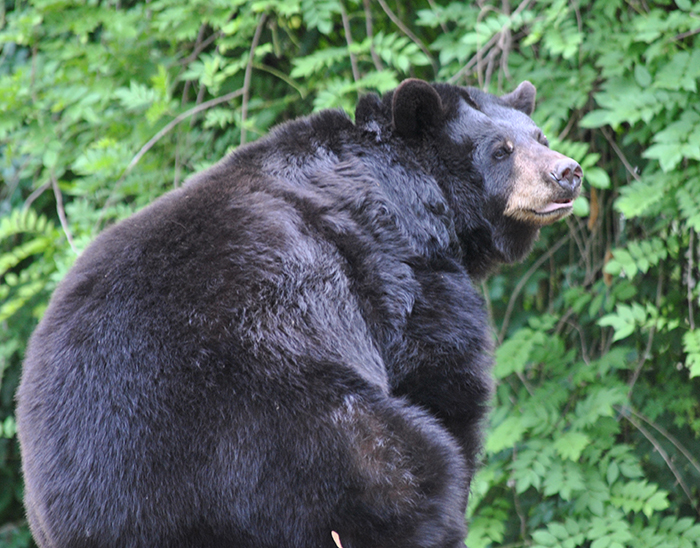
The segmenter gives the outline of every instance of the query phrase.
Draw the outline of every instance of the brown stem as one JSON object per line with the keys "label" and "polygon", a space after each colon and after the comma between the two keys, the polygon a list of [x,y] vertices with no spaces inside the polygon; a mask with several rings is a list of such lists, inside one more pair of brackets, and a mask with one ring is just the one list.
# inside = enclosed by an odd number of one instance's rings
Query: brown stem
{"label": "brown stem", "polygon": [[517,298],[529,279],[539,268],[544,262],[564,245],[569,239],[571,235],[567,234],[557,242],[532,265],[518,283],[510,297],[498,337],[498,344],[502,343],[504,339],[512,312]]}
{"label": "brown stem", "polygon": [[351,63],[354,82],[358,82],[361,78],[358,66],[356,55],[352,51],[353,39],[352,41],[351,29],[347,13],[343,5],[341,3],[341,16],[342,20]]}
{"label": "brown stem", "polygon": [[51,183],[56,201],[57,211],[62,228],[69,244],[73,252],[77,253],[68,225],[63,203],[62,194],[55,176],[52,171],[51,176]]}
{"label": "brown stem", "polygon": [[625,167],[632,177],[638,181],[642,180],[634,168],[631,165],[622,151],[612,138],[607,129],[603,127],[601,131],[603,135],[609,143],[620,159]]}
{"label": "brown stem", "polygon": [[438,71],[437,63],[433,58],[426,46],[420,40],[393,12],[386,3],[385,0],[377,0],[384,11],[394,24],[421,49],[428,58],[432,66],[435,77]]}
{"label": "brown stem", "polygon": [[253,62],[255,51],[259,42],[262,31],[266,18],[266,14],[262,14],[254,35],[250,50],[248,62],[244,76],[243,95],[241,114],[241,135],[240,144],[243,145],[246,141],[246,130],[245,125],[247,117],[250,87],[253,66]]}
{"label": "brown stem", "polygon": [[683,478],[675,466],[672,460],[655,437],[633,417],[623,409],[622,415],[653,445],[655,449],[663,459],[668,467],[675,477],[689,501],[691,505],[700,516],[700,510],[697,505],[697,503],[694,499],[690,490]]}

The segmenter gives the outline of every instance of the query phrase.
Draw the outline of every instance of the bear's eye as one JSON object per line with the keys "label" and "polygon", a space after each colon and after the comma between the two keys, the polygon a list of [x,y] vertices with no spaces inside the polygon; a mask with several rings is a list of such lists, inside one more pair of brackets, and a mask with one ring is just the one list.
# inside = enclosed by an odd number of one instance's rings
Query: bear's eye
{"label": "bear's eye", "polygon": [[536,138],[537,141],[544,146],[549,147],[549,142],[547,138],[543,133],[542,131],[538,131]]}
{"label": "bear's eye", "polygon": [[493,153],[493,157],[497,160],[501,160],[513,153],[514,147],[511,141],[506,141],[496,148]]}

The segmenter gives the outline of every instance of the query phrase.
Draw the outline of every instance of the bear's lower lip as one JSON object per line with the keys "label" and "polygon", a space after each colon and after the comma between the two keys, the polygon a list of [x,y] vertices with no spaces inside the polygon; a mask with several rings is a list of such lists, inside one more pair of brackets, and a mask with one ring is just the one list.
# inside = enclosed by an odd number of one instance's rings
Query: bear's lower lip
{"label": "bear's lower lip", "polygon": [[566,200],[568,201],[555,202],[551,202],[544,207],[534,211],[540,215],[547,215],[553,213],[559,212],[564,209],[569,209],[573,207],[573,200]]}

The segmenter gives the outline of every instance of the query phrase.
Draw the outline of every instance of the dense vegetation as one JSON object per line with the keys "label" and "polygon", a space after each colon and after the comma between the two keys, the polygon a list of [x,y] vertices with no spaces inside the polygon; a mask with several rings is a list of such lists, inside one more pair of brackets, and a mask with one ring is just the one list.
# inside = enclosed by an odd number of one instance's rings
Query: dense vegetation
{"label": "dense vegetation", "polygon": [[587,177],[573,218],[545,230],[528,262],[503,269],[482,286],[493,316],[498,382],[482,469],[472,489],[470,546],[548,546],[605,548],[700,547],[700,326],[695,319],[700,303],[700,100],[700,5],[690,0],[480,0],[476,2],[385,0],[2,0],[0,7],[0,429],[0,546],[30,546],[21,504],[22,487],[12,405],[26,342],[52,291],[76,257],[103,227],[132,213],[242,143],[256,139],[275,123],[325,107],[351,109],[359,93],[389,90],[407,76],[479,86],[493,92],[509,91],[524,78],[533,81],[540,95],[534,118],[545,130],[553,147],[580,161]]}

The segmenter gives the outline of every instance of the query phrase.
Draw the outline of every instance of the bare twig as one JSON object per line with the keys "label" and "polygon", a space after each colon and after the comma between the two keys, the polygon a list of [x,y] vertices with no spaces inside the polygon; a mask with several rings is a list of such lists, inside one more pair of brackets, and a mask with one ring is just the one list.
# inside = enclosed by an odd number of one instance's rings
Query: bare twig
{"label": "bare twig", "polygon": [[253,63],[253,68],[266,72],[278,78],[297,91],[302,99],[306,97],[306,93],[304,89],[299,86],[296,82],[283,72],[267,65],[258,63]]}
{"label": "bare twig", "polygon": [[347,13],[343,4],[341,2],[341,16],[342,20],[351,63],[354,82],[358,82],[361,78],[358,66],[356,55],[352,51],[353,40],[352,39],[351,29]]}
{"label": "bare twig", "polygon": [[675,36],[672,40],[675,41],[679,41],[689,37],[697,34],[700,33],[700,29],[694,29],[679,34]]}
{"label": "bare twig", "polygon": [[467,63],[467,64],[454,75],[449,79],[449,83],[454,83],[466,73],[467,73],[479,62],[483,55],[486,50],[490,48],[498,41],[500,33],[496,33],[482,48],[480,48],[477,52]]}
{"label": "bare twig", "polygon": [[603,127],[601,131],[603,135],[609,143],[620,159],[625,167],[632,177],[638,181],[642,179],[640,177],[636,171],[631,165],[622,151],[612,138],[607,129]]}
{"label": "bare twig", "polygon": [[[199,105],[202,104],[202,101],[206,92],[207,88],[205,85],[201,84],[197,93],[197,95],[195,101],[195,105]],[[195,121],[195,119],[193,115],[190,121],[190,127],[194,127]]]}
{"label": "bare twig", "polygon": [[633,417],[622,409],[622,415],[653,445],[655,449],[663,459],[668,467],[675,477],[689,501],[692,507],[700,514],[700,510],[697,506],[697,502],[695,501],[689,488],[685,482],[669,456],[664,449],[652,434]]}
{"label": "bare twig", "polygon": [[[202,46],[204,36],[207,26],[206,24],[201,24],[195,43],[193,52],[180,63],[185,67],[198,56],[205,46]],[[178,135],[175,152],[175,161],[173,187],[177,187],[179,183],[181,167],[180,154],[180,148],[182,136]],[[181,100],[181,106],[187,105],[189,90],[192,85],[192,81],[188,79],[184,85]],[[205,41],[210,43],[211,39],[216,38],[217,34],[216,32]],[[197,105],[201,100],[201,93],[197,93]],[[191,125],[194,120],[193,118]]]}
{"label": "bare twig", "polygon": [[[631,399],[632,392],[635,384],[645,364],[651,356],[651,350],[656,328],[651,326],[645,350],[628,383],[629,388],[628,393],[628,399]],[[658,275],[655,303],[657,308],[661,306],[663,294],[663,287],[664,273],[663,268],[660,268],[659,277]]]}
{"label": "bare twig", "polygon": [[25,208],[29,208],[34,201],[44,192],[52,185],[51,181],[48,181],[33,191],[25,201],[24,206]]}
{"label": "bare twig", "polygon": [[700,473],[700,462],[674,437],[666,430],[662,427],[658,425],[642,414],[629,407],[619,410],[623,413],[627,412],[631,413],[654,428],[679,450],[696,470]]}
{"label": "bare twig", "polygon": [[695,325],[693,307],[693,296],[692,291],[693,287],[692,272],[694,267],[693,263],[694,257],[694,239],[695,231],[691,228],[689,236],[688,259],[687,280],[686,278],[687,288],[687,298],[689,313],[689,322],[691,330],[695,330]]}
{"label": "bare twig", "polygon": [[32,59],[31,70],[30,85],[30,89],[32,100],[35,104],[37,101],[37,94],[35,85],[36,77],[37,66],[38,50],[38,46],[35,44],[32,48]]}
{"label": "bare twig", "polygon": [[517,514],[520,521],[520,534],[522,539],[527,539],[527,517],[523,509],[518,496],[517,490],[514,484],[512,488],[515,509]]}
{"label": "bare twig", "polygon": [[528,382],[524,375],[521,371],[516,371],[516,375],[523,385],[528,393],[531,397],[535,397],[535,393],[533,389]]}
{"label": "bare twig", "polygon": [[200,32],[196,40],[195,47],[191,53],[185,58],[178,63],[182,65],[187,65],[196,59],[200,53],[210,45],[217,39],[222,36],[221,31],[217,31],[205,39],[203,39],[203,32],[206,28],[207,24],[203,24],[200,30]]}
{"label": "bare twig", "polygon": [[386,14],[397,27],[410,39],[416,44],[429,59],[433,69],[434,75],[437,76],[438,68],[437,64],[427,48],[422,42],[393,12],[386,3],[385,0],[377,0]]}
{"label": "bare twig", "polygon": [[[476,53],[467,63],[463,68],[459,70],[456,74],[449,79],[449,83],[454,83],[471,70],[476,65],[480,64],[486,52],[501,40],[503,31],[500,31],[490,38]],[[523,0],[518,6],[511,16],[512,17],[517,15],[528,7],[532,0]],[[495,55],[501,50],[497,50],[493,53]]]}
{"label": "bare twig", "polygon": [[565,221],[570,230],[573,239],[578,249],[579,255],[586,263],[586,273],[588,274],[590,267],[586,251],[586,245],[580,235],[580,222],[578,217],[567,217]]}
{"label": "bare twig", "polygon": [[[506,28],[501,34],[502,34],[501,40],[499,42],[499,47],[501,51],[499,76],[498,87],[501,90],[503,85],[502,76],[509,80],[510,76],[508,65],[509,54],[512,46],[512,34],[510,28]],[[509,6],[506,1],[503,6],[508,6],[509,11]]]}
{"label": "bare twig", "polygon": [[567,234],[557,242],[532,265],[519,281],[510,297],[498,337],[498,344],[503,342],[514,306],[515,302],[523,288],[529,279],[540,267],[548,259],[566,243],[570,238],[570,234]]}
{"label": "bare twig", "polygon": [[152,138],[145,144],[130,162],[120,180],[121,181],[125,176],[155,144],[180,123],[190,117],[198,113],[240,96],[244,93],[242,88],[217,98],[205,102],[198,105],[179,115],[165,126]]}
{"label": "bare twig", "polygon": [[247,134],[245,125],[247,117],[250,87],[255,51],[259,42],[266,19],[266,14],[262,14],[254,35],[250,50],[248,62],[244,77],[242,108],[241,109],[241,136],[240,143],[241,145],[245,144]]}
{"label": "bare twig", "polygon": [[366,25],[366,31],[370,44],[370,52],[376,71],[383,71],[383,65],[379,56],[376,52],[374,46],[373,21],[371,11],[370,0],[363,0]]}
{"label": "bare twig", "polygon": [[56,201],[57,211],[62,228],[69,244],[73,252],[77,253],[68,225],[63,204],[62,195],[55,176],[52,171],[51,176],[51,183]]}
{"label": "bare twig", "polygon": [[557,137],[557,141],[563,141],[571,130],[576,124],[579,121],[577,116],[571,115],[565,127],[560,133]]}
{"label": "bare twig", "polygon": [[482,295],[484,299],[490,325],[494,325],[493,316],[493,312],[492,301],[491,301],[486,281],[481,281],[481,289]]}
{"label": "bare twig", "polygon": [[581,356],[583,360],[586,365],[590,365],[590,358],[588,355],[587,346],[585,338],[585,335],[581,326],[571,320],[567,319],[565,323],[574,329],[579,335],[581,343]]}
{"label": "bare twig", "polygon": [[652,326],[650,329],[645,349],[628,383],[628,399],[632,397],[632,392],[640,374],[645,364],[651,356],[651,350],[655,334],[655,327]]}
{"label": "bare twig", "polygon": [[370,52],[376,71],[383,71],[383,65],[374,47],[373,22],[371,10],[370,0],[363,0],[364,9],[366,25],[366,31],[370,46]]}
{"label": "bare twig", "polygon": [[[125,169],[118,181],[114,185],[112,191],[112,196],[106,200],[103,210],[112,203],[115,192],[122,183],[127,175],[146,153],[161,139],[180,123],[198,113],[240,96],[244,93],[242,88],[235,91],[197,105],[189,110],[182,113],[172,120],[144,145],[134,157]],[[98,224],[101,222],[102,216],[98,220]]]}
{"label": "bare twig", "polygon": [[[429,4],[433,12],[437,13],[438,11],[438,7],[433,0],[428,0],[428,4]],[[446,25],[442,22],[439,22],[440,26],[443,32],[443,33],[448,34],[449,30]]]}
{"label": "bare twig", "polygon": [[[495,39],[493,43],[495,47],[491,48],[484,60],[484,55],[486,52],[485,48],[478,49],[475,55],[476,61],[476,65],[477,79],[479,87],[484,88],[483,68],[485,59],[488,65],[489,60],[498,52],[497,44],[500,39],[501,32],[499,30],[491,39]],[[479,26],[485,16],[490,12],[497,12],[496,8],[489,5],[483,5],[483,2],[479,2],[480,10],[477,16],[475,27],[477,34],[477,46],[480,39]]]}

